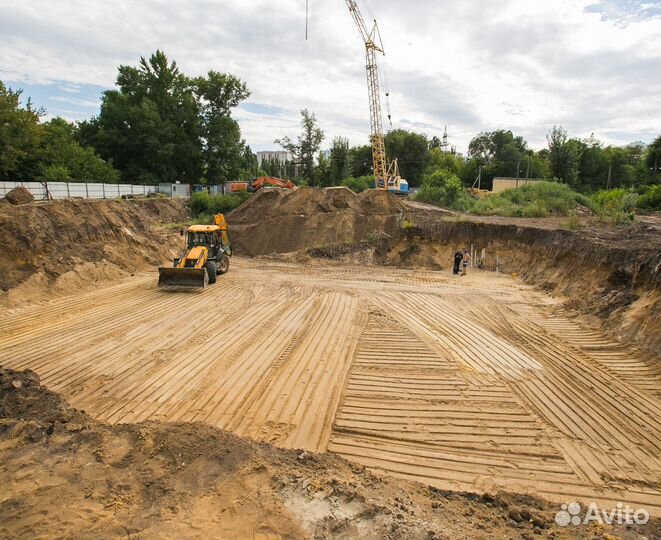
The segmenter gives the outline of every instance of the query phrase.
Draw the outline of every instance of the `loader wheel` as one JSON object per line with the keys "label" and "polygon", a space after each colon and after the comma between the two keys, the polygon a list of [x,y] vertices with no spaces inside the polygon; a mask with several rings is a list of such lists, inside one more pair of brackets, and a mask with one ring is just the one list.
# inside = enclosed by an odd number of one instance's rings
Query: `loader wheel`
{"label": "loader wheel", "polygon": [[208,283],[213,285],[216,281],[217,277],[217,266],[215,262],[213,261],[208,261],[205,267],[207,272],[208,278]]}
{"label": "loader wheel", "polygon": [[230,261],[227,255],[222,255],[222,256],[218,263],[218,273],[222,275],[226,273],[229,269],[230,263]]}

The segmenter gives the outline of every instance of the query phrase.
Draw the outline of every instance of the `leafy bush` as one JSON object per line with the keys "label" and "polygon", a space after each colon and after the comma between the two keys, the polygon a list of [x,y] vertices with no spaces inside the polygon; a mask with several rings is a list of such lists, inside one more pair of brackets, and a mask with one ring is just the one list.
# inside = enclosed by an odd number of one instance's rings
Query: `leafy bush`
{"label": "leafy bush", "polygon": [[192,194],[189,204],[194,217],[209,217],[215,214],[222,213],[229,213],[250,198],[251,194],[246,192],[240,192],[235,194],[225,195],[218,195],[212,196],[206,191],[200,191]]}
{"label": "leafy bush", "polygon": [[437,170],[424,178],[422,186],[415,196],[414,200],[448,208],[463,211],[471,210],[472,200],[468,197],[460,180],[456,175],[449,171],[445,170]]}
{"label": "leafy bush", "polygon": [[638,198],[638,194],[623,188],[600,191],[593,196],[593,200],[601,211],[609,215],[618,212],[631,212],[637,206]]}
{"label": "leafy bush", "polygon": [[350,189],[356,193],[359,193],[373,187],[375,182],[374,177],[370,176],[363,176],[361,177],[351,177],[344,180],[342,184]]}
{"label": "leafy bush", "polygon": [[621,224],[631,222],[635,219],[633,212],[637,205],[639,199],[639,195],[632,191],[622,188],[607,190],[600,191],[593,196],[593,200],[597,207],[597,213],[602,220],[607,220],[617,224]]}
{"label": "leafy bush", "polygon": [[205,191],[196,192],[191,195],[189,202],[189,206],[191,209],[193,215],[197,216],[204,213],[208,213],[210,205],[211,199],[209,192],[205,190]]}
{"label": "leafy bush", "polygon": [[657,185],[653,186],[649,186],[645,192],[641,196],[638,200],[638,207],[643,209],[650,210],[661,210],[661,185]]}

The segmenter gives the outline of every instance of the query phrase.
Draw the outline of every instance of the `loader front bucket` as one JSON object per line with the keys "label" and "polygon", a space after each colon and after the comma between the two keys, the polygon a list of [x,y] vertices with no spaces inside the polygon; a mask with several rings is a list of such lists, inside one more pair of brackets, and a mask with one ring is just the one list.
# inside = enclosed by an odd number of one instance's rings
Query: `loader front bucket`
{"label": "loader front bucket", "polygon": [[208,284],[208,275],[205,268],[175,268],[159,267],[159,277],[158,288],[177,289],[205,288]]}

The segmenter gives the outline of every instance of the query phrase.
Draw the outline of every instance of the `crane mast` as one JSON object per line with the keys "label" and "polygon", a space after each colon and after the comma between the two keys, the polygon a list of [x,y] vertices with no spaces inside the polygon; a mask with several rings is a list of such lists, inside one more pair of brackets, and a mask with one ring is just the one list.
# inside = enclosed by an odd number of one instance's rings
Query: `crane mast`
{"label": "crane mast", "polygon": [[367,27],[355,0],[345,0],[366,48],[366,65],[369,96],[372,152],[373,156],[373,166],[377,189],[388,189],[388,182],[391,171],[397,176],[397,164],[395,160],[389,168],[386,160],[385,143],[383,130],[378,71],[376,53],[385,54],[376,19],[370,32]]}

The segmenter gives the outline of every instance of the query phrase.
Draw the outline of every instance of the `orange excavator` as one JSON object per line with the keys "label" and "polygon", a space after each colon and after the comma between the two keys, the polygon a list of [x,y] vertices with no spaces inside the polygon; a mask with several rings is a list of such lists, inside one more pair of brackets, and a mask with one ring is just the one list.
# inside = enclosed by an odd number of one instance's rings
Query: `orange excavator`
{"label": "orange excavator", "polygon": [[248,191],[252,192],[256,192],[266,187],[272,188],[289,189],[295,189],[295,184],[288,180],[272,177],[263,176],[249,182]]}

